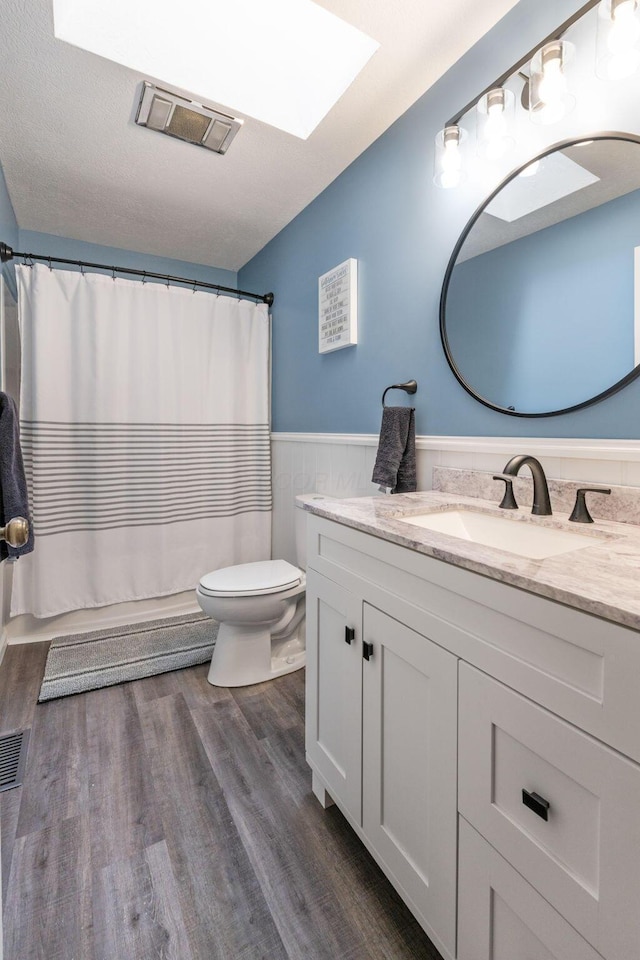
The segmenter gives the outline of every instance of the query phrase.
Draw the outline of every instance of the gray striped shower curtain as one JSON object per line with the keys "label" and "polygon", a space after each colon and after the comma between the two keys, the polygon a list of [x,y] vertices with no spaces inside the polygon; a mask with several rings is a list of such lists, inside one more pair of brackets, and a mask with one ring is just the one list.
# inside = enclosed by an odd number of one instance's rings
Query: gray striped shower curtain
{"label": "gray striped shower curtain", "polygon": [[37,548],[15,564],[11,613],[46,617],[74,610],[172,594],[195,587],[203,573],[227,565],[270,557],[271,503],[269,407],[269,319],[267,306],[205,292],[36,266],[17,267],[22,358],[21,435]]}

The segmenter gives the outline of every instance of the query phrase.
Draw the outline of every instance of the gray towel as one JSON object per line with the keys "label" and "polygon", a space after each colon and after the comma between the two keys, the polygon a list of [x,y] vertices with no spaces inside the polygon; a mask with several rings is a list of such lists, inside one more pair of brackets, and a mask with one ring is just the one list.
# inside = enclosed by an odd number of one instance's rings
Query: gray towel
{"label": "gray towel", "polygon": [[17,558],[34,550],[34,538],[29,512],[27,489],[19,437],[19,421],[15,403],[9,395],[0,392],[0,526],[5,526],[8,521],[15,517],[24,517],[30,521],[29,539],[23,547],[13,548],[4,541],[0,541],[0,561],[10,557]]}
{"label": "gray towel", "polygon": [[414,408],[404,406],[402,407],[384,407],[383,412],[379,443],[372,481],[383,487],[392,487],[392,493],[403,493],[416,491],[415,414]]}

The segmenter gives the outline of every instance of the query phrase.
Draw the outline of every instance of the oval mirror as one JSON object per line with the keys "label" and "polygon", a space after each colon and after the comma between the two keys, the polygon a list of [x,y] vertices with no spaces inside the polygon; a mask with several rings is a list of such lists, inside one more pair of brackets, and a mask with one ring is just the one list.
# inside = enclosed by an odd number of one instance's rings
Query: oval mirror
{"label": "oval mirror", "polygon": [[481,403],[503,413],[525,417],[553,416],[596,403],[615,392],[640,375],[640,137],[615,133],[560,144],[508,177],[476,212],[459,239],[446,272],[441,301],[440,329],[447,360],[462,386]]}

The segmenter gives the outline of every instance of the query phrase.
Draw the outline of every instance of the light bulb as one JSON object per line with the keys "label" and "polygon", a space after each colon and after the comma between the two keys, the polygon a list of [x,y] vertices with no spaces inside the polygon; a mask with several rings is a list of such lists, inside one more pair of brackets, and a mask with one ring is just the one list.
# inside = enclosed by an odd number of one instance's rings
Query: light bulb
{"label": "light bulb", "polygon": [[564,97],[567,91],[567,81],[563,72],[561,60],[558,58],[553,58],[547,62],[544,66],[543,74],[539,84],[538,93],[540,98],[545,104],[550,105],[556,103]]}
{"label": "light bulb", "polygon": [[434,181],[437,186],[444,188],[450,188],[458,186],[464,180],[463,159],[460,144],[466,138],[466,133],[456,124],[449,124],[436,137],[436,145],[434,175]]}
{"label": "light bulb", "polygon": [[637,14],[638,0],[602,0],[599,10],[597,46],[597,61],[596,74],[604,80],[621,80],[634,74],[640,65],[640,20]]}
{"label": "light bulb", "polygon": [[531,61],[531,73],[529,81],[529,107],[531,121],[538,124],[553,124],[561,120],[575,105],[575,97],[569,93],[569,80],[565,69],[573,54],[573,45],[563,40],[557,40],[549,43],[540,49]]}
{"label": "light bulb", "polygon": [[607,41],[608,50],[614,55],[624,54],[632,50],[640,37],[640,23],[635,15],[636,5],[635,0],[624,0],[611,10],[611,27]]}
{"label": "light bulb", "polygon": [[504,107],[500,104],[495,104],[488,107],[487,115],[487,119],[485,123],[485,134],[488,139],[497,139],[506,135],[507,131],[507,124],[504,112]]}
{"label": "light bulb", "polygon": [[444,148],[441,160],[441,167],[443,171],[449,172],[460,171],[462,164],[462,160],[459,148],[460,138],[459,130],[456,126],[446,127],[444,133],[443,144]]}
{"label": "light bulb", "polygon": [[449,173],[461,170],[461,159],[458,142],[454,140],[445,141],[441,164],[443,171]]}
{"label": "light bulb", "polygon": [[497,161],[506,155],[514,144],[513,138],[509,135],[510,121],[512,117],[515,101],[513,93],[509,90],[499,87],[492,89],[482,97],[477,106],[478,118],[478,138],[480,154],[490,161]]}

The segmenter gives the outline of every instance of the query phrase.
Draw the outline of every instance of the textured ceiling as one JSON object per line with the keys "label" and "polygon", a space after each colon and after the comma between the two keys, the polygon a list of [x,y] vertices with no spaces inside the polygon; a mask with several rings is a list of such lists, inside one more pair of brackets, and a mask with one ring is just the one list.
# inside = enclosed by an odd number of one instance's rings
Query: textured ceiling
{"label": "textured ceiling", "polygon": [[[0,158],[20,228],[236,270],[249,260],[365,149],[501,17],[515,4],[516,0],[447,0],[320,0],[322,5],[380,42],[380,49],[306,142],[249,118],[225,157],[136,126],[133,119],[142,75],[54,39],[51,0],[3,0],[0,36]],[[210,104],[232,112],[232,104]]]}

